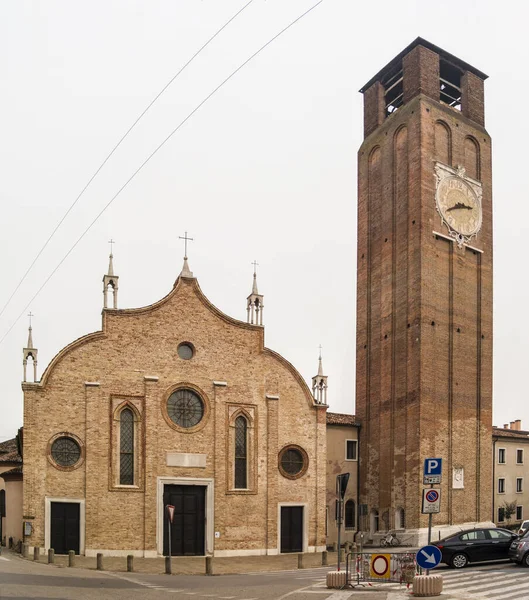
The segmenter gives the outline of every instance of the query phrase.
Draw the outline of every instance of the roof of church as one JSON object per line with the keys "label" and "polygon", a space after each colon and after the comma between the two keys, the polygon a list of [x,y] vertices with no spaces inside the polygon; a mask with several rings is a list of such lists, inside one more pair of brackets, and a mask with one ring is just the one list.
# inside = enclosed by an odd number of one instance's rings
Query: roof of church
{"label": "roof of church", "polygon": [[17,463],[22,463],[22,458],[19,453],[18,450],[16,438],[0,442],[0,463],[12,462]]}
{"label": "roof of church", "polygon": [[356,419],[355,415],[338,413],[326,412],[327,421],[327,425],[339,425],[360,426]]}
{"label": "roof of church", "polygon": [[529,440],[529,431],[523,430],[506,429],[493,426],[493,436],[507,438],[512,438],[522,440],[520,439],[525,439]]}

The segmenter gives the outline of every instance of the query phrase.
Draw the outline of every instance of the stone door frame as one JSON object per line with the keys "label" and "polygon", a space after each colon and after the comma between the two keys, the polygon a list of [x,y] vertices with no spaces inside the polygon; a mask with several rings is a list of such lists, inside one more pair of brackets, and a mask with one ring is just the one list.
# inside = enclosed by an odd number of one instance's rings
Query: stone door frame
{"label": "stone door frame", "polygon": [[165,477],[157,477],[157,504],[156,547],[159,555],[163,555],[163,530],[164,508],[163,503],[164,489],[165,485],[178,485],[187,486],[194,485],[201,486],[206,488],[205,495],[205,555],[213,555],[214,547],[214,480],[210,478]]}
{"label": "stone door frame", "polygon": [[309,507],[308,503],[298,502],[279,502],[277,510],[277,553],[281,556],[281,507],[292,507],[294,506],[303,508],[303,519],[302,552],[309,552],[308,540],[309,518]]}
{"label": "stone door frame", "polygon": [[46,551],[50,548],[51,540],[51,502],[68,503],[78,503],[80,506],[80,516],[79,549],[79,555],[85,555],[85,541],[86,519],[86,503],[85,499],[56,497],[45,497],[44,528],[45,535],[44,538],[44,544]]}

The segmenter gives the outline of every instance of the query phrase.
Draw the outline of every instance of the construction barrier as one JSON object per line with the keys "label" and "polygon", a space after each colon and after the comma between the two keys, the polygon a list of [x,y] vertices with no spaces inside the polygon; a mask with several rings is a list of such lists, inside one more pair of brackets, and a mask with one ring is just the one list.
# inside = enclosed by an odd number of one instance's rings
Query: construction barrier
{"label": "construction barrier", "polygon": [[416,564],[416,554],[408,552],[398,553],[360,553],[352,552],[347,554],[346,561],[347,585],[352,586],[360,585],[370,582],[395,582],[409,585],[413,582],[415,575],[420,571]]}

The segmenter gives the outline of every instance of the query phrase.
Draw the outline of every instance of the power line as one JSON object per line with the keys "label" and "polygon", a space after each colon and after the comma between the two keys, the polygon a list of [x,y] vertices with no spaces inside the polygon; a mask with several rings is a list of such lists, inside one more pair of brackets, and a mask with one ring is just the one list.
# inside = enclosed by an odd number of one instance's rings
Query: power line
{"label": "power line", "polygon": [[0,312],[1,316],[43,252],[64,221],[96,177],[119,147],[143,117],[167,89],[177,78],[206,47],[238,16],[254,1],[250,0],[225,23],[213,36],[208,39],[168,82],[146,107],[133,123],[92,175],[86,184],[62,217],[42,247],[39,251],[26,271],[10,296]]}
{"label": "power line", "polygon": [[150,161],[157,153],[188,120],[220,89],[242,69],[266,48],[284,33],[308,14],[325,0],[320,0],[299,16],[262,46],[239,66],[204,98],[157,147],[134,172],[103,208],[68,251],[47,278],[0,340],[1,344],[38,295],[71,253],[102,215],[111,205],[114,201],[136,176]]}

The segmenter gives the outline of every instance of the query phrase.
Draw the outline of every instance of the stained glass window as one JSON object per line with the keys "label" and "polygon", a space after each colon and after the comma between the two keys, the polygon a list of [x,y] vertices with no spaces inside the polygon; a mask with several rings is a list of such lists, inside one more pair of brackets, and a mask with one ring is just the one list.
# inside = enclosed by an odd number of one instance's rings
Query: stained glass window
{"label": "stained glass window", "polygon": [[170,418],[177,425],[184,428],[191,428],[198,424],[202,419],[204,412],[204,406],[202,401],[198,394],[189,389],[178,389],[170,395],[167,404],[167,411]]}
{"label": "stained glass window", "polygon": [[247,489],[247,422],[245,418],[241,416],[238,416],[235,422],[235,488],[242,489]]}
{"label": "stained glass window", "polygon": [[120,420],[120,485],[134,485],[134,416],[132,410],[126,408],[121,411]]}
{"label": "stained glass window", "polygon": [[52,444],[51,449],[51,455],[56,464],[62,467],[70,467],[75,465],[80,460],[81,454],[81,450],[79,444],[72,438],[65,436],[57,438]]}

